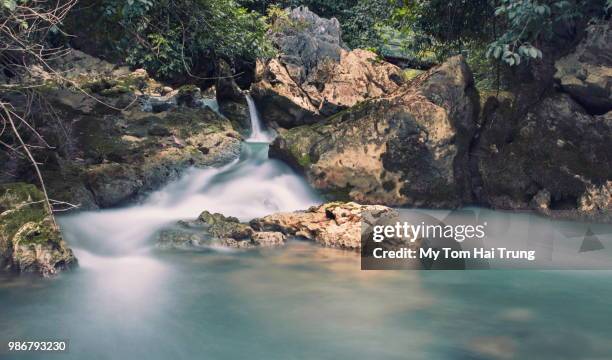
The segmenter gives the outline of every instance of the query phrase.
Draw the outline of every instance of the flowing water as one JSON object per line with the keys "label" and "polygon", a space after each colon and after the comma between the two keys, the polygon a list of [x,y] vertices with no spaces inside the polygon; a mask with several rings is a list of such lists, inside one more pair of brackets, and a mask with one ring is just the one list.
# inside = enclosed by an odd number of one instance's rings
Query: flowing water
{"label": "flowing water", "polygon": [[[286,248],[250,251],[210,250],[199,252],[157,252],[152,245],[155,230],[179,219],[194,218],[203,210],[216,211],[245,220],[282,210],[302,209],[322,201],[306,184],[284,164],[267,158],[267,143],[272,136],[261,126],[251,99],[247,97],[252,115],[252,135],[243,145],[240,158],[221,168],[189,170],[181,179],[150,195],[142,204],[120,209],[81,213],[60,218],[63,233],[79,258],[80,268],[49,281],[26,277],[0,277],[0,341],[69,339],[69,353],[52,355],[8,355],[0,352],[0,358],[67,359],[458,359],[606,359],[612,358],[612,326],[609,321],[612,278],[607,271],[576,272],[562,271],[480,271],[452,272],[394,271],[360,272],[359,258],[352,252],[320,248],[304,241],[291,241]],[[518,229],[526,220],[517,215],[486,210],[477,210],[491,221],[516,220]],[[579,235],[585,232],[586,224],[554,222],[544,219],[538,221]],[[610,234],[609,227],[595,229],[599,234]],[[432,215],[443,216],[448,212],[430,211]]]}

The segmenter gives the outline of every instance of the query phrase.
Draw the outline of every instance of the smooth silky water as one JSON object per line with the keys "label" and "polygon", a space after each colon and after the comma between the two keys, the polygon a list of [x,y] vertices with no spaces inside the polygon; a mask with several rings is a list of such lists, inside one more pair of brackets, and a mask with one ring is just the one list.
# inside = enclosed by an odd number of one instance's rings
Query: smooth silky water
{"label": "smooth silky water", "polygon": [[[240,158],[225,167],[210,169],[190,169],[181,179],[150,195],[142,204],[120,209],[80,213],[60,218],[63,233],[79,259],[80,267],[53,280],[43,280],[26,276],[0,278],[0,341],[68,339],[70,350],[67,354],[13,355],[9,358],[61,359],[453,359],[608,359],[612,357],[612,332],[610,302],[612,295],[612,277],[609,271],[360,271],[360,260],[356,253],[318,247],[296,239],[281,249],[238,251],[214,248],[198,252],[156,251],[153,245],[156,230],[183,218],[194,218],[203,210],[216,211],[246,220],[278,211],[303,209],[322,201],[305,183],[284,164],[266,157],[270,134],[263,130],[250,98],[253,134],[243,145]],[[581,236],[589,227],[601,236],[610,236],[610,227],[550,220],[473,208],[490,221],[513,223],[504,236],[522,236],[520,230],[536,219],[539,225],[561,230],[568,236]],[[449,212],[428,211],[441,219]]]}

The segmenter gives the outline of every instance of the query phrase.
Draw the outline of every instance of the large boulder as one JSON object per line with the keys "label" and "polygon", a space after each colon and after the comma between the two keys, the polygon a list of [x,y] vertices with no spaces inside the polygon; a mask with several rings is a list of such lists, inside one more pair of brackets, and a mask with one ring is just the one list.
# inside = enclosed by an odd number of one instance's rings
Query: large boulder
{"label": "large boulder", "polygon": [[501,209],[534,209],[545,214],[556,217],[610,221],[612,217],[611,211],[612,155],[612,112],[602,116],[591,116],[567,94],[557,93],[546,98],[522,116],[514,114],[508,101],[501,103],[491,97],[485,108],[482,131],[474,149],[474,158],[479,172],[473,176],[479,180],[474,184],[474,192],[480,202]]}
{"label": "large boulder", "polygon": [[419,76],[390,95],[376,99],[365,101],[319,123],[286,129],[280,129],[278,137],[271,146],[270,155],[284,160],[305,174],[312,186],[335,199],[348,200],[371,204],[381,204],[393,206],[456,207],[470,200],[468,158],[469,146],[475,131],[479,103],[471,72],[462,57],[453,57],[442,65]]}
{"label": "large boulder", "polygon": [[555,64],[556,71],[555,78],[560,84],[563,91],[567,92],[591,114],[603,114],[612,110],[612,56],[612,30],[611,26],[612,19],[606,22],[592,25],[587,28],[587,35],[572,53],[558,60]]}
{"label": "large boulder", "polygon": [[77,260],[63,239],[59,230],[50,216],[46,212],[43,202],[43,193],[33,185],[22,183],[0,184],[0,270],[34,273],[44,276],[51,276],[62,270],[68,269],[77,265]]}
{"label": "large boulder", "polygon": [[271,39],[279,50],[279,55],[271,59],[258,61],[256,72],[256,81],[252,84],[251,93],[266,122],[285,127],[291,127],[315,122],[367,99],[378,97],[394,91],[403,82],[400,69],[393,65],[379,60],[373,52],[359,49],[350,51],[342,45],[340,26],[336,19],[322,19],[304,7],[299,7],[290,11],[287,17],[276,21],[271,31]]}

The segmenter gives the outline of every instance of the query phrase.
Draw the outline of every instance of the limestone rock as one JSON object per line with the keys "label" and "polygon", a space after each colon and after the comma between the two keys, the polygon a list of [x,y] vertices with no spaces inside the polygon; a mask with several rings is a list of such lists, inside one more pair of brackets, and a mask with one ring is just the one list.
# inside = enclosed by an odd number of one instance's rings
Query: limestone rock
{"label": "limestone rock", "polygon": [[364,203],[394,206],[455,207],[470,201],[468,158],[468,150],[475,131],[479,103],[471,72],[462,57],[453,57],[443,64],[419,76],[390,95],[360,103],[322,122],[279,131],[279,136],[271,146],[270,155],[283,160],[305,174],[310,184],[333,199],[350,200]]}
{"label": "limestone rock", "polygon": [[609,186],[612,176],[612,113],[602,116],[591,116],[567,94],[557,93],[546,98],[524,115],[517,115],[510,111],[508,103],[500,103],[494,111],[485,117],[480,138],[474,149],[474,158],[477,162],[478,175],[482,184],[474,188],[479,201],[494,208],[509,209],[528,209],[534,207],[552,217],[609,221],[610,217],[610,197]]}
{"label": "limestone rock", "polygon": [[27,272],[34,273],[44,276],[51,276],[77,265],[77,260],[74,256],[72,251],[62,238],[61,234],[45,211],[43,203],[43,194],[33,185],[22,183],[0,184],[0,269],[22,273]]}
{"label": "limestone rock", "polygon": [[250,128],[250,118],[248,106],[245,95],[236,83],[233,76],[235,75],[230,67],[225,61],[221,60],[218,64],[217,74],[218,78],[215,85],[216,91],[216,97],[220,112],[225,116],[239,125],[243,132]]}
{"label": "limestone rock", "polygon": [[257,61],[256,82],[251,85],[251,93],[265,121],[284,127],[291,127],[315,122],[365,100],[387,94],[395,90],[402,81],[401,70],[395,66],[379,60],[374,53],[360,49],[349,51],[342,44],[340,26],[336,19],[322,19],[303,6],[289,11],[287,23],[272,31],[271,38],[281,55],[266,61]]}
{"label": "limestone rock", "polygon": [[612,20],[606,22],[592,25],[587,28],[587,35],[573,52],[559,60],[555,64],[556,71],[555,78],[560,84],[563,90],[569,94],[592,114],[602,114],[612,110],[612,56],[612,30],[611,26]]}
{"label": "limestone rock", "polygon": [[227,217],[218,213],[211,213],[207,211],[203,211],[196,220],[190,221],[179,221],[178,223],[159,232],[156,247],[163,249],[181,249],[186,250],[218,246],[242,249],[260,247],[276,247],[284,245],[285,238],[284,234],[272,232],[257,232],[247,224],[241,223],[236,218],[229,216]]}
{"label": "limestone rock", "polygon": [[314,241],[322,246],[353,250],[359,250],[361,246],[361,240],[362,222],[371,223],[386,217],[397,217],[397,212],[390,208],[378,205],[361,205],[351,202],[347,203],[333,202],[311,208],[307,210],[288,213],[279,213],[252,220],[250,226],[259,231],[277,231],[289,236],[302,237]]}

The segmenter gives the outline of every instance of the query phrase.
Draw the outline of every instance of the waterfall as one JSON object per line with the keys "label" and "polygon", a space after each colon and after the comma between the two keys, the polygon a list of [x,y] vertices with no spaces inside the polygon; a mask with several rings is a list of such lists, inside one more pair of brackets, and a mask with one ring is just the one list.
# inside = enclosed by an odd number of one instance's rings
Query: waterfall
{"label": "waterfall", "polygon": [[245,141],[250,142],[258,142],[269,143],[272,139],[269,133],[263,129],[263,124],[262,126],[261,120],[254,102],[249,93],[245,95],[248,104],[251,126],[251,133],[250,137]]}
{"label": "waterfall", "polygon": [[125,208],[83,212],[61,217],[60,221],[66,238],[77,252],[77,256],[83,254],[82,249],[103,254],[126,254],[150,246],[150,242],[156,231],[162,227],[180,219],[193,219],[203,210],[222,213],[227,216],[235,216],[243,221],[281,211],[289,211],[305,209],[322,201],[304,180],[293,172],[287,165],[277,160],[267,158],[268,144],[273,137],[262,126],[252,97],[246,96],[251,116],[252,134],[242,145],[240,157],[231,163],[221,167],[209,168],[191,168],[181,178],[150,194],[142,203]]}

